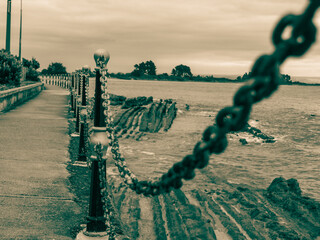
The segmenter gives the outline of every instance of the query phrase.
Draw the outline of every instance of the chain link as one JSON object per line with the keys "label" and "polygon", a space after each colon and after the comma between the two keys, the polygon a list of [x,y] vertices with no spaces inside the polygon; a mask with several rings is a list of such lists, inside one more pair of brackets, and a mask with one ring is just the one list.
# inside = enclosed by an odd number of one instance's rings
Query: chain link
{"label": "chain link", "polygon": [[[257,59],[252,68],[252,78],[243,86],[238,89],[233,98],[233,106],[229,106],[222,109],[217,114],[214,125],[207,127],[203,133],[202,140],[197,143],[194,148],[192,154],[185,156],[182,161],[176,163],[160,178],[156,181],[139,181],[135,175],[131,172],[120,152],[118,139],[116,136],[112,118],[110,112],[110,101],[107,89],[107,84],[105,74],[102,74],[103,95],[108,136],[110,140],[111,152],[120,173],[127,185],[138,194],[143,194],[147,196],[153,196],[168,192],[173,188],[177,189],[182,186],[182,179],[188,180],[193,179],[195,175],[194,170],[207,167],[211,153],[220,154],[225,150],[228,144],[227,137],[227,133],[240,130],[247,124],[251,111],[252,105],[270,96],[278,87],[278,82],[280,75],[279,66],[290,56],[301,56],[308,50],[315,40],[316,32],[316,28],[312,22],[313,17],[320,4],[320,0],[312,0],[302,15],[294,15],[290,14],[283,17],[276,26],[273,33],[272,38],[275,49],[273,53],[269,55],[262,55]],[[288,26],[292,26],[292,33],[289,39],[283,39],[283,33]]]}
{"label": "chain link", "polygon": [[[114,227],[111,223],[112,213],[113,215],[112,211],[108,206],[108,204],[111,205],[111,201],[110,197],[108,193],[107,185],[106,172],[106,157],[105,159],[103,155],[102,146],[101,145],[97,145],[93,147],[96,154],[98,162],[99,175],[100,181],[100,186],[101,192],[104,211],[104,216],[106,220],[106,223],[108,235],[110,240],[112,240],[116,239],[116,236]],[[106,89],[107,87],[105,79],[107,70],[105,69],[101,69],[101,76],[100,80],[101,84],[101,87],[104,92],[102,95],[104,109],[104,113],[106,118],[106,121],[107,127],[110,120],[108,120],[108,105],[110,105],[108,94],[104,94],[107,92]]]}
{"label": "chain link", "polygon": [[111,209],[108,207],[108,203],[112,202],[111,201],[109,196],[107,187],[106,170],[106,158],[103,157],[103,153],[102,149],[103,147],[99,144],[94,147],[94,150],[96,154],[98,163],[99,175],[100,185],[102,200],[104,211],[104,216],[106,220],[105,222],[106,224],[108,235],[110,240],[115,240],[116,238],[114,227],[111,223],[112,213]]}

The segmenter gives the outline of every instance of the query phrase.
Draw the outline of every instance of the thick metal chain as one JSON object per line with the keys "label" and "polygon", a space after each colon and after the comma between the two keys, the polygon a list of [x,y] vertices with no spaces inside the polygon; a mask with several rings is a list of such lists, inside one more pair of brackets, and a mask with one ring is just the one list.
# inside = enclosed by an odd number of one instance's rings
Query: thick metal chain
{"label": "thick metal chain", "polygon": [[[158,180],[153,182],[149,181],[139,181],[126,165],[126,161],[121,155],[119,148],[119,143],[115,133],[109,109],[110,103],[105,80],[106,79],[102,78],[105,103],[104,103],[107,126],[107,131],[109,135],[112,154],[121,175],[130,188],[139,194],[143,194],[147,196],[153,196],[168,192],[173,188],[177,189],[182,186],[182,179],[188,180],[193,179],[195,175],[194,171],[196,168],[201,169],[207,166],[211,154],[221,154],[226,148],[228,143],[227,138],[227,133],[241,130],[247,122],[251,111],[252,105],[271,95],[278,87],[278,80],[280,76],[279,67],[289,56],[301,56],[308,50],[315,40],[316,34],[316,28],[312,22],[313,17],[320,4],[320,0],[311,0],[305,11],[300,15],[294,15],[290,14],[283,17],[276,26],[273,33],[272,38],[275,49],[273,53],[269,55],[262,55],[257,59],[252,68],[252,79],[249,81],[236,92],[233,99],[233,106],[229,106],[220,110],[216,117],[214,125],[207,127],[203,133],[203,138],[194,147],[192,154],[185,156],[182,161],[176,163]],[[292,32],[291,37],[287,39],[283,39],[283,33],[288,26],[292,26]]]}
{"label": "thick metal chain", "polygon": [[[95,151],[97,156],[100,182],[100,186],[101,192],[104,211],[104,216],[106,220],[106,224],[109,238],[111,240],[117,239],[116,238],[114,227],[110,222],[111,222],[112,214],[113,214],[111,210],[108,206],[108,203],[111,203],[111,199],[109,198],[107,186],[106,171],[106,159],[104,155],[103,157],[102,146],[97,144],[94,148],[94,152]],[[106,117],[106,124],[108,124],[108,116],[107,111],[108,113],[108,108],[106,104],[110,104],[109,99],[106,95],[102,94],[103,103],[104,109],[104,113]],[[105,79],[106,73],[106,69],[102,69],[101,74],[101,80],[100,78],[102,90],[107,88],[106,87],[106,83]]]}
{"label": "thick metal chain", "polygon": [[104,216],[106,220],[105,224],[106,223],[108,235],[110,240],[115,240],[116,238],[114,228],[112,224],[110,224],[112,215],[112,211],[108,207],[108,202],[112,202],[109,198],[107,187],[106,172],[106,160],[103,155],[102,146],[100,145],[96,145],[94,150],[96,153],[98,163],[99,175],[101,193],[104,211]]}
{"label": "thick metal chain", "polygon": [[112,115],[111,116],[110,101],[110,96],[108,92],[107,86],[107,82],[106,71],[104,68],[102,71],[101,81],[103,94],[102,95],[103,102],[104,112],[105,117],[107,134],[110,141],[109,145],[111,146],[111,151],[113,158],[115,161],[115,165],[117,166],[120,173],[121,177],[123,177],[126,184],[128,184],[131,189],[135,189],[135,187],[134,182],[138,182],[137,178],[136,177],[130,170],[127,166],[126,163],[125,159],[122,157],[120,152],[118,139],[115,133],[115,132]]}

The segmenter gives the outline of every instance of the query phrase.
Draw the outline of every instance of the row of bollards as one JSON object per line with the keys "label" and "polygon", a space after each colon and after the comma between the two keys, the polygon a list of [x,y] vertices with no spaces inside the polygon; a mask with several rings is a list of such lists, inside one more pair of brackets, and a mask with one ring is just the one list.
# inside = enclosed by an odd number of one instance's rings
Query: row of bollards
{"label": "row of bollards", "polygon": [[[91,179],[90,192],[88,221],[84,230],[77,235],[77,240],[100,239],[111,239],[107,232],[107,220],[105,216],[106,211],[103,198],[102,189],[105,184],[101,181],[106,178],[106,153],[109,142],[106,131],[106,124],[103,104],[101,84],[102,71],[106,72],[106,66],[109,60],[109,54],[104,50],[98,50],[94,55],[96,66],[95,70],[96,74],[95,81],[94,107],[93,111],[94,115],[94,121],[89,138],[90,144],[90,151],[86,143],[88,135],[87,108],[89,80],[89,67],[85,66],[81,71],[67,75],[41,76],[42,83],[59,86],[70,90],[70,108],[75,119],[75,133],[72,134],[73,137],[79,137],[79,147],[78,162],[86,162],[88,153],[91,153],[90,157]],[[101,160],[98,156],[98,153],[94,150],[98,147],[102,150],[103,157]]]}
{"label": "row of bollards", "polygon": [[48,84],[57,86],[68,89],[70,88],[70,83],[71,75],[69,74],[64,74],[62,75],[41,75],[40,78],[41,82],[45,83],[43,84]]}

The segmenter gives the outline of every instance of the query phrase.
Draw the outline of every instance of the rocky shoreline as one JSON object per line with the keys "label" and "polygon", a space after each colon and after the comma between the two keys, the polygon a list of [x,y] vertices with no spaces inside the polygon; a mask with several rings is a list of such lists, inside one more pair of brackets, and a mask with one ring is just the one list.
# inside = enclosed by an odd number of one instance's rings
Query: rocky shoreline
{"label": "rocky shoreline", "polygon": [[[124,137],[125,138],[133,138],[137,140],[144,136],[146,132],[153,133],[161,131],[168,131],[177,115],[177,110],[176,103],[171,99],[164,99],[154,100],[152,96],[148,97],[143,96],[132,98],[128,98],[118,95],[110,94],[110,103],[112,110],[112,115],[115,128],[115,132],[118,138]],[[89,99],[89,107],[93,110],[93,99]],[[89,117],[93,120],[93,115],[90,111]]]}
{"label": "rocky shoreline", "polygon": [[[116,214],[118,218],[116,222],[122,222],[121,229],[117,234],[123,234],[132,239],[252,239],[280,239],[313,240],[320,236],[320,225],[319,221],[320,207],[319,203],[301,194],[298,182],[294,179],[286,180],[282,178],[276,178],[267,189],[254,189],[244,185],[231,184],[206,172],[207,178],[213,178],[211,183],[204,187],[197,186],[193,189],[184,188],[180,190],[175,190],[168,194],[151,198],[140,196],[128,189],[123,184],[115,168],[110,167],[108,173],[109,184]],[[142,235],[142,223],[144,232],[148,231],[148,236]],[[148,221],[148,226],[143,222]],[[146,220],[144,216],[150,216]]]}
{"label": "rocky shoreline", "polygon": [[[261,130],[257,128],[252,126],[248,123],[247,123],[245,127],[241,130],[238,132],[232,132],[231,134],[235,135],[239,137],[239,142],[243,145],[244,145],[248,144],[249,138],[250,138],[257,141],[255,142],[266,143],[272,143],[276,142],[275,138],[274,137],[262,132]],[[245,133],[248,134],[248,138],[241,136],[241,133]]]}
{"label": "rocky shoreline", "polygon": [[[269,239],[318,240],[320,235],[320,203],[304,195],[296,179],[275,178],[266,189],[258,189],[242,184],[232,183],[218,176],[210,166],[197,172],[196,176],[193,180],[185,182],[182,188],[163,195],[151,198],[139,195],[127,188],[112,161],[107,161],[107,174],[109,199],[108,204],[113,213],[111,218],[113,229],[120,239],[214,239],[222,240],[243,239]],[[177,114],[176,103],[171,100],[163,100],[155,101],[151,98],[141,97],[133,99],[127,99],[120,96],[111,96],[111,103],[115,121],[118,128],[118,136],[123,138],[128,146],[124,150],[124,154],[137,144],[136,140],[152,139],[153,132],[165,131],[169,129]],[[85,190],[88,185],[88,172],[72,164],[67,167],[71,174],[70,179],[72,187],[85,214],[89,191]],[[129,167],[142,168],[137,175],[142,179],[151,180],[159,176],[159,171],[152,171],[147,167],[159,168],[166,163],[160,165],[152,158],[145,163],[147,152],[135,151],[128,161]],[[250,143],[250,139],[243,137],[242,133],[262,143],[274,143],[275,138],[264,133],[256,127],[248,124],[241,133],[231,133],[244,145]],[[77,148],[77,139],[72,138],[70,144],[70,156],[76,160]],[[71,130],[74,123],[70,122]],[[132,134],[136,131],[140,134]],[[245,139],[246,143],[240,140]]]}

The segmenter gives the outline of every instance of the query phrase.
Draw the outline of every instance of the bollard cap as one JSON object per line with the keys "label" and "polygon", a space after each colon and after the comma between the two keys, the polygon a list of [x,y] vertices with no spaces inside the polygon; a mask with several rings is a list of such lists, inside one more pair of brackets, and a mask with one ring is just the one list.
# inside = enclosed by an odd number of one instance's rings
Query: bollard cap
{"label": "bollard cap", "polygon": [[94,127],[96,126],[92,127],[92,131],[90,137],[90,142],[92,146],[94,146],[100,144],[101,144],[105,151],[105,153],[109,145],[109,139],[106,132],[106,127]]}
{"label": "bollard cap", "polygon": [[89,74],[90,67],[88,65],[84,65],[86,66],[83,66],[82,71],[84,74]]}
{"label": "bollard cap", "polygon": [[110,55],[106,50],[102,49],[98,49],[94,54],[94,59],[96,63],[96,66],[101,68],[105,68],[110,58]]}

